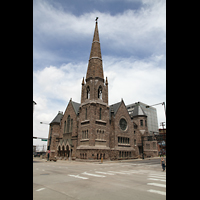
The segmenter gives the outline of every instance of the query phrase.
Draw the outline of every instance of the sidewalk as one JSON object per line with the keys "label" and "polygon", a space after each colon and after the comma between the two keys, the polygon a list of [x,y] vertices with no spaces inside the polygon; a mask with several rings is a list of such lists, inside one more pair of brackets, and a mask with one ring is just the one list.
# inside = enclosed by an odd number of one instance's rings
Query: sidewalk
{"label": "sidewalk", "polygon": [[[157,159],[161,159],[160,156],[156,156],[158,157],[145,158],[145,159],[140,158],[136,159],[119,160],[112,160],[114,161],[108,160],[103,160],[103,163],[114,163],[129,162],[133,162],[133,161],[135,162],[145,160]],[[76,163],[74,162],[88,163],[92,163],[101,164],[101,160],[88,160],[84,159],[68,160],[59,160],[59,158],[56,162],[69,162]],[[46,162],[47,160],[46,158],[44,159],[37,157],[33,157],[33,161],[41,161]],[[55,161],[47,161],[49,162],[53,162]],[[164,157],[165,159],[167,158],[165,157]]]}

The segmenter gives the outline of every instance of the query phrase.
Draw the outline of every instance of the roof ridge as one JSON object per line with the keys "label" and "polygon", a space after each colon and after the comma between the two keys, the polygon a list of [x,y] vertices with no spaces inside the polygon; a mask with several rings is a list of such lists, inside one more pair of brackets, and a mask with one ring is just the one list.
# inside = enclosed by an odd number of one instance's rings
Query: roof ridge
{"label": "roof ridge", "polygon": [[73,101],[71,100],[72,105],[77,116],[79,109],[79,108],[81,104]]}
{"label": "roof ridge", "polygon": [[55,123],[60,123],[61,120],[63,116],[64,115],[60,112],[58,112],[58,113],[51,122],[50,124]]}

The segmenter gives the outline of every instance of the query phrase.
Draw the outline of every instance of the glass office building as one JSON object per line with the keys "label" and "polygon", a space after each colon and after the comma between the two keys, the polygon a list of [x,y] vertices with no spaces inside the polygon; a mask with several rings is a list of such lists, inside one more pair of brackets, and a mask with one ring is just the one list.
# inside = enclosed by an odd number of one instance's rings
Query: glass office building
{"label": "glass office building", "polygon": [[158,124],[157,113],[156,108],[152,107],[146,108],[148,105],[141,102],[137,102],[126,106],[130,116],[134,116],[141,115],[141,113],[143,113],[147,115],[147,124],[148,130],[150,134],[151,135],[155,134],[155,135],[159,134]]}

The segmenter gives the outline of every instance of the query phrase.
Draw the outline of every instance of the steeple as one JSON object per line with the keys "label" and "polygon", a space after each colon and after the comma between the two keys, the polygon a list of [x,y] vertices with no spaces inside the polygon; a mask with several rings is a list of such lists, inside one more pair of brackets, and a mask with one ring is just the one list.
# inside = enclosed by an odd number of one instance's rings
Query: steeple
{"label": "steeple", "polygon": [[95,27],[92,44],[89,61],[88,64],[87,72],[85,82],[83,77],[82,84],[81,101],[81,105],[86,103],[97,102],[100,104],[108,105],[108,79],[104,80],[103,68],[102,63],[101,51],[100,44],[98,28],[98,24],[97,20],[98,18],[97,16],[96,21]]}
{"label": "steeple", "polygon": [[97,17],[96,19],[96,23],[94,33],[92,45],[90,55],[87,71],[86,78],[86,82],[91,78],[95,78],[97,77],[103,80],[104,82],[104,78],[102,62],[101,51],[99,37]]}

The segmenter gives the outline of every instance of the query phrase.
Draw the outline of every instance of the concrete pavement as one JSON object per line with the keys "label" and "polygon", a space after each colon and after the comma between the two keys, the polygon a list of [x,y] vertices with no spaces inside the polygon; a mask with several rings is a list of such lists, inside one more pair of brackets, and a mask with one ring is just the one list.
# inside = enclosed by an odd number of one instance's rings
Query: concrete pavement
{"label": "concrete pavement", "polygon": [[[155,159],[131,161],[127,162],[106,161],[102,164],[95,162],[62,161],[52,162],[45,162],[44,160],[34,159],[33,165],[33,199],[85,199],[98,199],[96,200],[105,199],[116,199],[166,199],[166,173],[162,171],[160,164],[160,159]],[[148,162],[142,162],[143,161],[150,161]]]}

